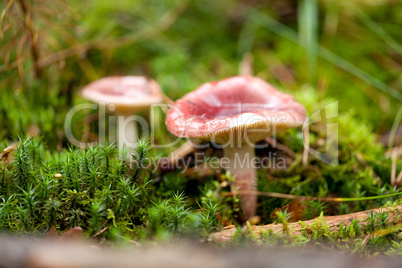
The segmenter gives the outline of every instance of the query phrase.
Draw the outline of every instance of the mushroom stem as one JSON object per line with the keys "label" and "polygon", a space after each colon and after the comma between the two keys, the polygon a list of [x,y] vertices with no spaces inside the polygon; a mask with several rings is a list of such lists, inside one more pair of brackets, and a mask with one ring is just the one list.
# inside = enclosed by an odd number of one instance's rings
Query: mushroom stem
{"label": "mushroom stem", "polygon": [[129,149],[127,150],[131,151],[133,147],[137,142],[138,135],[137,134],[137,124],[136,126],[137,121],[135,119],[135,115],[127,115],[119,114],[118,117],[117,123],[118,127],[118,149],[120,150],[124,148]]}
{"label": "mushroom stem", "polygon": [[[231,175],[235,175],[235,179],[234,184],[236,190],[240,190],[255,191],[257,187],[257,180],[256,169],[254,165],[253,166],[255,155],[255,147],[247,144],[242,144],[241,147],[230,147],[228,146],[224,148],[224,155],[229,161],[227,168]],[[257,195],[240,195],[240,207],[245,218],[248,219],[255,215],[256,211],[257,199]]]}

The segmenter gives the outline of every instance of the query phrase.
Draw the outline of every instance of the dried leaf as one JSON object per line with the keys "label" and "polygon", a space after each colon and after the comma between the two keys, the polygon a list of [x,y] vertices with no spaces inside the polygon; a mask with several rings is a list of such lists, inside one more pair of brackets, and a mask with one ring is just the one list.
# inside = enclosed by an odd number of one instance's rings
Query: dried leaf
{"label": "dried leaf", "polygon": [[11,163],[12,159],[13,159],[12,154],[18,147],[21,144],[18,142],[16,143],[15,143],[3,150],[3,151],[0,155],[0,162],[3,162],[7,164]]}
{"label": "dried leaf", "polygon": [[276,208],[271,212],[270,217],[272,219],[277,219],[276,212],[279,211],[283,212],[287,211],[290,215],[288,222],[296,222],[304,219],[305,211],[307,207],[307,202],[305,201],[301,201],[297,199],[295,199],[288,204],[284,206],[281,208]]}
{"label": "dried leaf", "polygon": [[76,240],[84,238],[84,233],[81,227],[77,226],[66,231],[60,238],[60,240]]}
{"label": "dried leaf", "polygon": [[46,232],[45,238],[48,239],[55,239],[59,237],[59,234],[54,226],[51,226],[51,227],[47,233]]}

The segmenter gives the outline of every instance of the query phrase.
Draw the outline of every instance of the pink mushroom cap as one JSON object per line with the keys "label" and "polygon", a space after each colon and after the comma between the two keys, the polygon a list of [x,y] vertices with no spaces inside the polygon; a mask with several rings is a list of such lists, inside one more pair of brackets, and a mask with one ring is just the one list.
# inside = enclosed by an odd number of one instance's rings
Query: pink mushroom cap
{"label": "pink mushroom cap", "polygon": [[173,106],[168,112],[166,119],[167,129],[176,136],[186,138],[194,138],[222,143],[226,143],[232,139],[243,141],[256,142],[283,130],[300,126],[306,119],[306,109],[290,95],[279,91],[260,78],[244,76],[237,76],[218,81],[206,83],[176,101]]}
{"label": "pink mushroom cap", "polygon": [[84,88],[82,92],[83,97],[94,102],[105,102],[106,105],[113,104],[116,106],[116,113],[123,114],[134,114],[140,111],[145,110],[153,104],[162,102],[162,95],[160,87],[154,80],[146,78],[142,76],[112,76],[99,79],[91,83]]}

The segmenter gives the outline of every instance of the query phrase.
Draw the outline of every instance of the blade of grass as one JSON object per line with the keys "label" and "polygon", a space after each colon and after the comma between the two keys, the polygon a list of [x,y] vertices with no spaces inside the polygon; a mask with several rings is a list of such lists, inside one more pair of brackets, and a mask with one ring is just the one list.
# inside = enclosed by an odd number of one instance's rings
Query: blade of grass
{"label": "blade of grass", "polygon": [[[387,94],[400,101],[402,101],[402,94],[386,84],[344,59],[332,52],[321,46],[318,46],[318,56],[326,60],[344,70],[357,77],[381,91]],[[273,19],[269,16],[257,10],[250,8],[248,19],[259,25],[294,43],[299,45],[303,48],[306,48],[299,42],[297,33],[292,29]]]}
{"label": "blade of grass", "polygon": [[402,55],[402,46],[395,41],[385,30],[374,21],[363,11],[360,8],[356,7],[356,8],[358,12],[356,12],[357,17],[371,30],[384,40],[385,42],[397,52],[401,55]]}
{"label": "blade of grass", "polygon": [[244,54],[251,52],[255,37],[258,27],[258,25],[250,21],[246,20],[240,33],[237,50],[237,52],[239,63],[242,59]]}
{"label": "blade of grass", "polygon": [[388,33],[394,36],[402,36],[402,26],[400,25],[390,23],[382,22],[377,24],[381,25],[382,28],[387,30]]}
{"label": "blade of grass", "polygon": [[310,84],[314,84],[314,81],[316,77],[317,47],[318,49],[318,7],[317,0],[299,0],[298,17],[299,37],[299,41],[303,46],[306,50],[307,58],[308,76]]}

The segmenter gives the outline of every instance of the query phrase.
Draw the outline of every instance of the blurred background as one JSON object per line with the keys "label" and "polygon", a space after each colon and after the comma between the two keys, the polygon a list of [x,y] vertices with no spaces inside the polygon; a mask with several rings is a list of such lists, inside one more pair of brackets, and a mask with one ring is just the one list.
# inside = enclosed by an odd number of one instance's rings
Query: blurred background
{"label": "blurred background", "polygon": [[[254,74],[268,81],[280,89],[292,94],[312,112],[313,103],[339,100],[339,111],[346,111],[376,133],[379,141],[388,146],[390,134],[394,136],[393,142],[400,142],[402,136],[398,126],[401,120],[402,56],[402,3],[397,0],[361,0],[347,1],[293,0],[249,1],[232,0],[212,1],[172,0],[160,1],[114,0],[63,1],[43,0],[5,0],[0,3],[1,16],[0,21],[0,140],[4,141],[24,133],[37,132],[44,137],[49,147],[61,149],[67,145],[63,130],[64,117],[71,106],[85,101],[79,97],[79,92],[87,83],[107,75],[144,75],[154,78],[168,96],[174,100],[205,82],[237,75],[243,59],[253,59]],[[83,122],[77,124],[77,129],[84,130]]]}

